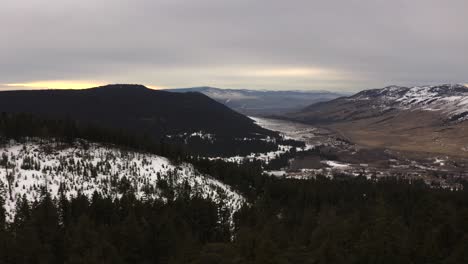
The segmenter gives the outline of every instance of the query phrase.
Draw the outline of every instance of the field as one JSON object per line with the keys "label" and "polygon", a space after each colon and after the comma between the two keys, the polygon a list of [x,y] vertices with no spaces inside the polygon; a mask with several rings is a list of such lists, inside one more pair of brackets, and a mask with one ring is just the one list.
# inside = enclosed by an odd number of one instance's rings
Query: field
{"label": "field", "polygon": [[[445,146],[445,148],[434,146],[430,148],[419,143],[426,138],[413,138],[410,134],[402,135],[386,136],[387,132],[377,130],[371,131],[358,128],[359,122],[332,126],[316,127],[304,124],[281,120],[258,118],[254,118],[258,124],[266,128],[278,131],[287,137],[305,141],[313,151],[300,154],[291,161],[288,167],[281,172],[275,171],[274,175],[298,178],[306,178],[324,175],[331,177],[338,175],[377,177],[383,177],[392,176],[413,179],[422,179],[429,185],[439,186],[456,189],[462,187],[458,183],[460,178],[468,179],[466,171],[468,162],[464,157],[465,153],[459,149],[458,155],[447,155],[453,153],[455,145],[444,145],[443,141],[435,141],[436,146]],[[454,133],[449,128],[446,133]]]}

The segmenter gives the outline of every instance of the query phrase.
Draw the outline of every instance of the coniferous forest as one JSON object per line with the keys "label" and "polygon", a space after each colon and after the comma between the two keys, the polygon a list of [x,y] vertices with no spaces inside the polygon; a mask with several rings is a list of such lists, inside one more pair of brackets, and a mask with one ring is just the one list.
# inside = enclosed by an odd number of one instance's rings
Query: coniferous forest
{"label": "coniferous forest", "polygon": [[2,214],[0,236],[0,258],[3,263],[465,263],[468,259],[468,208],[466,191],[454,192],[430,189],[420,182],[411,183],[390,179],[378,182],[356,178],[336,180],[322,179],[304,181],[269,179],[263,185],[264,190],[249,205],[245,205],[234,217],[234,226],[230,226],[228,214],[219,211],[220,205],[197,197],[180,197],[166,203],[149,200],[143,201],[137,200],[129,193],[114,201],[95,195],[89,200],[81,195],[70,201],[66,199],[53,200],[45,193],[40,201],[32,204],[19,202],[14,222],[6,224]]}
{"label": "coniferous forest", "polygon": [[45,189],[40,200],[31,203],[23,199],[17,203],[15,218],[10,222],[6,221],[5,210],[0,211],[0,263],[380,263],[468,263],[468,193],[466,189],[459,191],[432,188],[421,182],[392,178],[375,180],[362,177],[342,177],[301,180],[277,178],[263,175],[260,163],[235,164],[191,157],[185,153],[182,147],[137,138],[113,131],[91,127],[71,125],[63,121],[42,121],[24,116],[3,116],[0,125],[0,132],[4,140],[13,139],[20,140],[26,137],[57,138],[72,141],[79,138],[134,148],[170,157],[175,160],[192,162],[197,169],[213,176],[236,189],[247,198],[247,203],[231,217],[222,203],[183,193],[165,202],[151,199],[136,199],[131,187],[120,198],[112,200],[96,193],[89,199],[80,194],[70,200],[62,196],[53,200]]}

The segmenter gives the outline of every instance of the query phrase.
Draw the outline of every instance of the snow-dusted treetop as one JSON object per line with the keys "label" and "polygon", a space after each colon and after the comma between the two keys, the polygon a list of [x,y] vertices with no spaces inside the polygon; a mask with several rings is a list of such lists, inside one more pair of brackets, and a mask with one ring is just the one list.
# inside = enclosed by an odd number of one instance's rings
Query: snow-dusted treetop
{"label": "snow-dusted treetop", "polygon": [[95,192],[107,197],[120,198],[125,190],[131,189],[137,198],[142,199],[148,198],[165,200],[169,197],[173,196],[177,197],[182,191],[218,202],[223,202],[231,212],[238,210],[245,201],[243,197],[226,185],[208,175],[200,174],[190,163],[174,164],[167,159],[156,155],[123,150],[113,147],[87,143],[84,147],[81,143],[73,146],[61,144],[56,142],[40,142],[31,141],[26,143],[11,142],[5,146],[0,147],[0,186],[1,194],[5,200],[5,207],[9,221],[14,216],[16,202],[24,196],[27,200],[32,202],[39,199],[44,189],[54,198],[58,198],[61,192],[68,197],[73,197],[81,193],[90,198]]}

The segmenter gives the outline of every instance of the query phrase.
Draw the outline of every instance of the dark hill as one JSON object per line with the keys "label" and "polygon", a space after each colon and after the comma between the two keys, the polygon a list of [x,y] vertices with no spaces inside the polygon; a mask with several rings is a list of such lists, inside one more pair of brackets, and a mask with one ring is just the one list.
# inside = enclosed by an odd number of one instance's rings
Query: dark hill
{"label": "dark hill", "polygon": [[206,133],[215,134],[217,138],[240,137],[250,137],[259,134],[269,134],[273,133],[254,124],[252,120],[236,112],[200,93],[173,93],[148,89],[141,85],[123,85],[119,84],[81,90],[45,90],[23,91],[8,91],[0,92],[0,112],[10,112],[15,113],[24,112],[51,118],[68,118],[83,122],[89,122],[112,128],[124,129],[129,131],[148,134],[155,138],[159,138],[165,135],[186,132],[202,131]]}

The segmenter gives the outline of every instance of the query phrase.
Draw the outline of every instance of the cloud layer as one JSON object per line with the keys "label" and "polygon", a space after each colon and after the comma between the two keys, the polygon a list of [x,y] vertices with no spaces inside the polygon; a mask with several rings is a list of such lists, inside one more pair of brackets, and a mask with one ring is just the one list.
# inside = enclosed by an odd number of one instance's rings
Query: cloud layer
{"label": "cloud layer", "polygon": [[141,83],[158,87],[181,87],[207,85],[236,88],[289,89],[321,89],[348,91],[385,86],[391,84],[408,85],[442,83],[466,83],[468,64],[468,35],[467,20],[468,0],[395,0],[332,0],[324,1],[302,0],[285,1],[273,0],[98,0],[4,0],[0,9],[0,84],[20,84],[54,82],[101,83]]}

